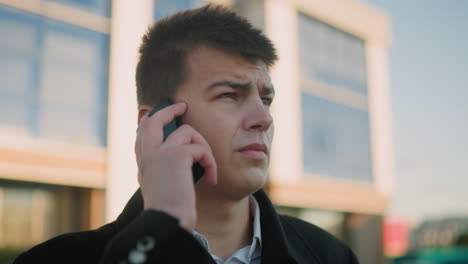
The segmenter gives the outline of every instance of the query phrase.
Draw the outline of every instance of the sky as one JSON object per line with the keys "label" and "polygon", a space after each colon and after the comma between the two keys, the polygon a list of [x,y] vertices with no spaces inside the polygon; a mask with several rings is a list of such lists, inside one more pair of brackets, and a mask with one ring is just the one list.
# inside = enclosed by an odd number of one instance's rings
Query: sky
{"label": "sky", "polygon": [[388,215],[404,217],[414,224],[424,219],[434,219],[453,216],[468,216],[468,14],[468,0],[361,0],[384,11],[391,19],[392,43],[390,48],[389,59],[395,147],[395,157],[396,189]]}

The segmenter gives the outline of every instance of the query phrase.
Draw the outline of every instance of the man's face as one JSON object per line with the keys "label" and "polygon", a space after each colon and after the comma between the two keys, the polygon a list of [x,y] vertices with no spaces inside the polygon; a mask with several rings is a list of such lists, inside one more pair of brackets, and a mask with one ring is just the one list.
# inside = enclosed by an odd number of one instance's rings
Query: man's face
{"label": "man's face", "polygon": [[265,184],[274,129],[269,107],[274,97],[274,90],[265,64],[259,60],[255,61],[248,60],[240,55],[205,46],[201,46],[190,52],[186,58],[187,78],[178,88],[175,98],[175,102],[184,101],[188,106],[187,112],[182,117],[183,122],[189,124],[206,139],[211,148],[218,167],[218,186],[207,186],[202,180],[197,185],[197,191],[213,193],[233,200],[242,198],[261,188]]}

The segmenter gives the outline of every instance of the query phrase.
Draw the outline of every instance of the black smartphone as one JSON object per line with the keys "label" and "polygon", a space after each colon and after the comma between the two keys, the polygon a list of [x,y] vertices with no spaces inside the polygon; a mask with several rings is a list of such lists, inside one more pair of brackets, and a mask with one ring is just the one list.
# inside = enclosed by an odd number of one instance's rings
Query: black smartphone
{"label": "black smartphone", "polygon": [[[174,131],[182,124],[180,117],[177,117],[174,119],[168,124],[163,128],[164,134],[164,140]],[[204,174],[204,169],[197,161],[192,167],[192,171],[194,183],[196,183]],[[167,98],[168,99],[165,99],[152,110],[148,115],[148,117],[150,117],[155,113],[160,110],[174,103],[172,100]]]}

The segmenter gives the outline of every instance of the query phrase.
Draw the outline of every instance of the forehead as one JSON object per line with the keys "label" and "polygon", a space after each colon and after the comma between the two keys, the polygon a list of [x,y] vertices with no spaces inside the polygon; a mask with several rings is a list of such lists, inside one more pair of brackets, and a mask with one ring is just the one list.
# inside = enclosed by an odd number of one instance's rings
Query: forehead
{"label": "forehead", "polygon": [[250,60],[236,53],[206,46],[201,46],[190,51],[185,60],[185,68],[187,75],[186,81],[196,81],[201,84],[215,80],[224,78],[242,81],[249,81],[258,84],[271,86],[271,79],[269,75],[268,70],[264,62],[260,60]]}

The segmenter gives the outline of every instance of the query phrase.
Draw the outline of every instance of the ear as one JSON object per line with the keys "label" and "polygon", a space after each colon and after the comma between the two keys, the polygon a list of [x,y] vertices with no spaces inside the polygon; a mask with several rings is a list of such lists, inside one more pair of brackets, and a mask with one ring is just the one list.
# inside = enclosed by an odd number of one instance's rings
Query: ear
{"label": "ear", "polygon": [[143,117],[148,115],[149,112],[153,110],[154,106],[148,105],[140,105],[138,111],[138,116],[137,125],[138,125]]}

